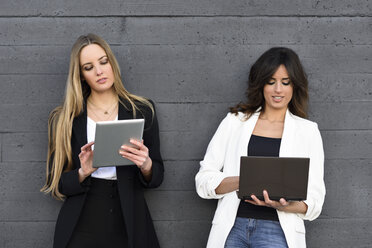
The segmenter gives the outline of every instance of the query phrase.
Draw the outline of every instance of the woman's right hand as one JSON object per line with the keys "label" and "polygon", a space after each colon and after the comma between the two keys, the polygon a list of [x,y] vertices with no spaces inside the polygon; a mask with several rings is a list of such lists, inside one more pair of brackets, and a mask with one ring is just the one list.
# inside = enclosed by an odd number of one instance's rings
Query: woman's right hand
{"label": "woman's right hand", "polygon": [[80,161],[80,165],[81,167],[78,172],[79,172],[79,182],[81,183],[87,177],[97,170],[97,168],[93,168],[93,154],[92,145],[94,145],[94,141],[92,141],[81,147],[81,151],[79,155],[78,156]]}

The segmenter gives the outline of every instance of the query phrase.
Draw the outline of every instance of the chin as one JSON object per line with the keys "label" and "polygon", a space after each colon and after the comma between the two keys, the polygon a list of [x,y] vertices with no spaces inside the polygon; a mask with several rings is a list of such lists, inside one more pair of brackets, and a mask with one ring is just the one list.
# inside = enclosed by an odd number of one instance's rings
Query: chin
{"label": "chin", "polygon": [[103,87],[98,87],[94,89],[92,89],[92,90],[98,93],[103,93],[111,90],[112,88],[113,87],[109,87],[101,88]]}
{"label": "chin", "polygon": [[288,108],[288,105],[286,104],[279,104],[281,105],[277,104],[273,104],[268,107],[275,110],[279,110],[286,109]]}

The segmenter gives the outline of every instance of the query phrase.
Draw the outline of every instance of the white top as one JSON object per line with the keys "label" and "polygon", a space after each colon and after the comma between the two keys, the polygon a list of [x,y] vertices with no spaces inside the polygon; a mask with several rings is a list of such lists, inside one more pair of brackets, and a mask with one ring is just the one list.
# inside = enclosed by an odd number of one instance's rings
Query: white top
{"label": "white top", "polygon": [[[91,177],[104,179],[113,180],[117,180],[116,169],[116,167],[114,166],[112,167],[103,167],[99,168],[94,172],[91,175]],[[88,143],[95,140],[95,134],[96,126],[96,122],[91,119],[92,118],[87,117],[87,139]],[[115,120],[118,120],[118,116],[116,116]],[[92,147],[92,150],[94,150],[94,144]]]}

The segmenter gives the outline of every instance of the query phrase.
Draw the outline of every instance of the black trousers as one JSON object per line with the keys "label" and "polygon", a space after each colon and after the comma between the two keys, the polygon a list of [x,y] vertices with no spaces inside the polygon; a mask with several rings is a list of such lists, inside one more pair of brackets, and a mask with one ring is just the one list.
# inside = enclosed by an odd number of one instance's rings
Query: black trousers
{"label": "black trousers", "polygon": [[76,227],[67,247],[70,248],[124,248],[128,247],[128,241],[127,234],[122,213],[120,201],[118,193],[117,184],[117,180],[108,180],[93,178],[91,178],[91,186],[87,196],[85,204]]}

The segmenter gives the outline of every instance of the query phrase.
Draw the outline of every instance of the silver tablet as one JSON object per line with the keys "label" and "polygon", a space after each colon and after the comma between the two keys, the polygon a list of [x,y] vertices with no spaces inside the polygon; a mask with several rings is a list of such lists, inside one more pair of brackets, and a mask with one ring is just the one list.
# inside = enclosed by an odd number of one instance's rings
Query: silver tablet
{"label": "silver tablet", "polygon": [[120,147],[124,144],[131,145],[130,140],[132,138],[141,141],[143,133],[144,125],[144,119],[132,119],[128,120],[109,121],[101,122],[96,122],[95,142],[94,146],[93,167],[101,167],[114,166],[131,165],[135,163],[127,159],[122,157],[119,153]]}

